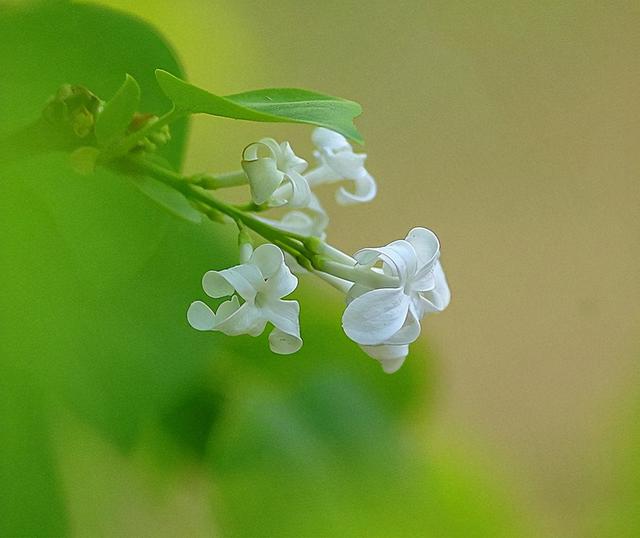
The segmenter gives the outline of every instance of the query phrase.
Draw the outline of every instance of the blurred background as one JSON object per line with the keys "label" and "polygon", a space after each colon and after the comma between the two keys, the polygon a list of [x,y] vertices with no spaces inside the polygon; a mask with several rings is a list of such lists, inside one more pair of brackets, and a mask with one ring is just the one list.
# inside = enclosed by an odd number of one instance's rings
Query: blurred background
{"label": "blurred background", "polygon": [[[0,162],[5,192],[0,203],[1,276],[5,284],[0,296],[0,481],[0,534],[7,536],[235,536],[632,537],[640,535],[640,404],[637,367],[640,350],[640,266],[639,169],[640,9],[636,2],[358,2],[138,1],[111,0],[99,3],[1,2],[0,134],[5,135],[36,118],[48,96],[63,82],[82,83],[108,99],[128,71],[141,82],[147,109],[158,114],[167,107],[153,80],[153,69],[161,66],[219,94],[276,86],[302,87],[357,100],[365,110],[356,123],[365,137],[368,168],[380,184],[375,202],[354,208],[336,207],[331,188],[321,194],[332,216],[328,239],[345,251],[389,243],[419,224],[438,232],[453,299],[445,314],[428,318],[403,370],[388,377],[340,331],[341,296],[308,280],[300,285],[304,352],[287,358],[269,354],[264,340],[196,334],[183,321],[187,304],[203,295],[199,287],[202,272],[234,263],[232,230],[183,223],[157,209],[122,179],[102,171],[94,180],[74,175],[62,155]],[[236,170],[244,146],[264,136],[290,140],[298,155],[311,156],[310,128],[196,117],[185,135],[179,125],[166,155],[188,172]]]}

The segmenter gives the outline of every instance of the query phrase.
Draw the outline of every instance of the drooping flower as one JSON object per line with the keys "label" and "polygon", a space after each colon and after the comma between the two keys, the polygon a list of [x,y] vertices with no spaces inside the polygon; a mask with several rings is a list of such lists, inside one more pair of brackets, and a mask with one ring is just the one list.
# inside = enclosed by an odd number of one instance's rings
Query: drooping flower
{"label": "drooping flower", "polygon": [[253,202],[257,204],[268,203],[273,206],[288,205],[292,207],[305,207],[309,204],[311,192],[308,182],[302,175],[308,164],[305,160],[297,156],[291,148],[288,142],[279,143],[271,138],[264,138],[257,142],[253,143],[245,148],[241,165],[248,178]]}
{"label": "drooping flower", "polygon": [[[439,259],[440,252],[439,241],[433,232],[424,228],[413,228],[404,240],[397,240],[384,247],[363,249],[354,255],[358,265],[377,270],[398,279],[398,287],[375,288],[355,282],[347,294],[347,306],[342,319],[343,329],[348,336],[362,347],[364,351],[380,362],[385,372],[391,373],[400,368],[408,353],[408,346],[418,338],[421,329],[420,321],[426,313],[444,311],[450,300],[450,292]],[[383,266],[375,268],[381,262]]]}
{"label": "drooping flower", "polygon": [[202,284],[204,290],[211,298],[232,297],[221,304],[215,312],[202,301],[193,302],[187,312],[187,320],[193,328],[203,331],[219,331],[230,336],[246,334],[256,336],[262,334],[268,322],[275,326],[269,336],[269,344],[272,351],[281,354],[289,354],[298,351],[302,345],[299,324],[299,302],[281,299],[293,292],[297,285],[298,280],[285,265],[283,253],[276,245],[264,244],[255,249],[245,263],[220,271],[209,271],[204,275]]}
{"label": "drooping flower", "polygon": [[344,136],[325,128],[316,128],[312,135],[312,140],[317,149],[314,153],[319,165],[304,176],[311,187],[326,183],[331,183],[343,181],[350,181],[354,183],[354,190],[350,191],[341,186],[336,193],[336,201],[342,205],[348,205],[370,201],[376,196],[377,188],[374,178],[369,174],[364,165],[367,155],[353,153],[353,148]]}

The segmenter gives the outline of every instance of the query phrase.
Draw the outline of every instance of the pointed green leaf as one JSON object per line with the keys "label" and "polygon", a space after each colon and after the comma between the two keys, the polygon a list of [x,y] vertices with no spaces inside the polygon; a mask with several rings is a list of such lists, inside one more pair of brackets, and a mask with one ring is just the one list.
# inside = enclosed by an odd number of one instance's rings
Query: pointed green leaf
{"label": "pointed green leaf", "polygon": [[201,213],[196,210],[182,194],[163,183],[147,176],[131,178],[133,182],[138,188],[142,192],[154,201],[174,215],[190,222],[196,223],[200,223],[202,218]]}
{"label": "pointed green leaf", "polygon": [[106,147],[119,137],[124,136],[134,114],[138,109],[140,101],[140,88],[136,80],[131,76],[127,74],[124,82],[111,100],[106,103],[102,112],[98,117],[95,128],[95,132],[97,140],[100,146]]}
{"label": "pointed green leaf", "polygon": [[306,123],[328,128],[341,134],[359,143],[363,143],[363,139],[353,123],[353,119],[361,113],[361,106],[355,102],[302,89],[282,88],[263,89],[226,96],[218,96],[190,84],[159,68],[156,72],[156,77],[162,90],[174,103],[177,109],[185,112],[200,113],[245,120],[264,122]]}

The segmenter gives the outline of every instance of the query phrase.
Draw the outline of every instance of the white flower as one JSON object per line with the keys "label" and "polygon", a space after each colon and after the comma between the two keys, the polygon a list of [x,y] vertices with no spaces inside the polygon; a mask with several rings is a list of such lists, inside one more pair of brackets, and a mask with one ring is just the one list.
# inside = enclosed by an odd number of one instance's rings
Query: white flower
{"label": "white flower", "polygon": [[315,195],[312,193],[308,204],[306,207],[289,211],[283,215],[280,219],[272,219],[256,215],[257,219],[285,231],[296,233],[301,235],[318,237],[323,238],[326,236],[325,230],[329,222],[329,218],[326,212]]}
{"label": "white flower", "polygon": [[306,207],[309,203],[311,191],[307,180],[301,175],[309,163],[295,155],[288,142],[278,144],[273,138],[265,138],[257,142],[251,144],[245,148],[241,165],[248,178],[253,202],[257,204],[268,203],[273,206],[278,206],[287,204],[293,207]]}
{"label": "white flower", "polygon": [[354,191],[352,192],[341,186],[336,194],[336,199],[339,204],[346,205],[371,201],[376,196],[377,188],[375,180],[367,171],[364,166],[367,154],[356,154],[345,137],[326,128],[316,128],[312,135],[312,140],[317,149],[314,154],[318,162],[318,167],[304,175],[311,187],[326,183],[331,183],[346,180],[354,182]]}
{"label": "white flower", "polygon": [[[221,271],[209,271],[204,275],[202,283],[204,291],[211,297],[216,298],[231,296],[231,299],[221,304],[215,313],[204,303],[200,301],[193,302],[188,310],[187,318],[191,326],[200,331],[219,331],[228,335],[238,335],[247,334],[258,337],[264,330],[268,321],[275,327],[269,335],[270,348],[273,352],[281,354],[293,353],[299,350],[302,344],[299,325],[299,305],[297,301],[281,299],[294,291],[298,281],[285,264],[282,251],[276,246],[271,244],[265,244],[258,247],[250,256],[247,262]],[[240,304],[239,297],[245,302]]]}
{"label": "white flower", "polygon": [[381,272],[399,279],[398,286],[390,288],[373,288],[356,282],[347,293],[347,306],[342,319],[344,332],[364,349],[367,354],[380,361],[385,372],[391,373],[400,368],[408,353],[408,345],[416,340],[420,333],[420,321],[425,314],[444,310],[450,301],[450,293],[443,270],[438,260],[440,252],[438,239],[433,232],[424,228],[413,228],[404,240],[395,241],[384,247],[364,249],[353,255],[359,265],[371,268],[382,261]]}

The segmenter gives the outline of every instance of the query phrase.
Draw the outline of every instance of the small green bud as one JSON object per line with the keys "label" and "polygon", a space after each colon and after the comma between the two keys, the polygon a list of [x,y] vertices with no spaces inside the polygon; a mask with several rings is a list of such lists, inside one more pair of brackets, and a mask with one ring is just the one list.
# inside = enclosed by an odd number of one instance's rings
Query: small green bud
{"label": "small green bud", "polygon": [[[168,125],[165,125],[152,132],[138,143],[137,149],[149,152],[153,152],[160,146],[165,144],[171,140],[171,133]],[[149,125],[152,125],[158,121],[158,116],[148,113],[135,113],[127,131],[129,135]]]}
{"label": "small green bud", "polygon": [[50,98],[43,112],[44,119],[50,124],[61,129],[72,137],[84,139],[93,134],[96,119],[105,103],[84,86],[65,84],[60,87],[55,95]]}

